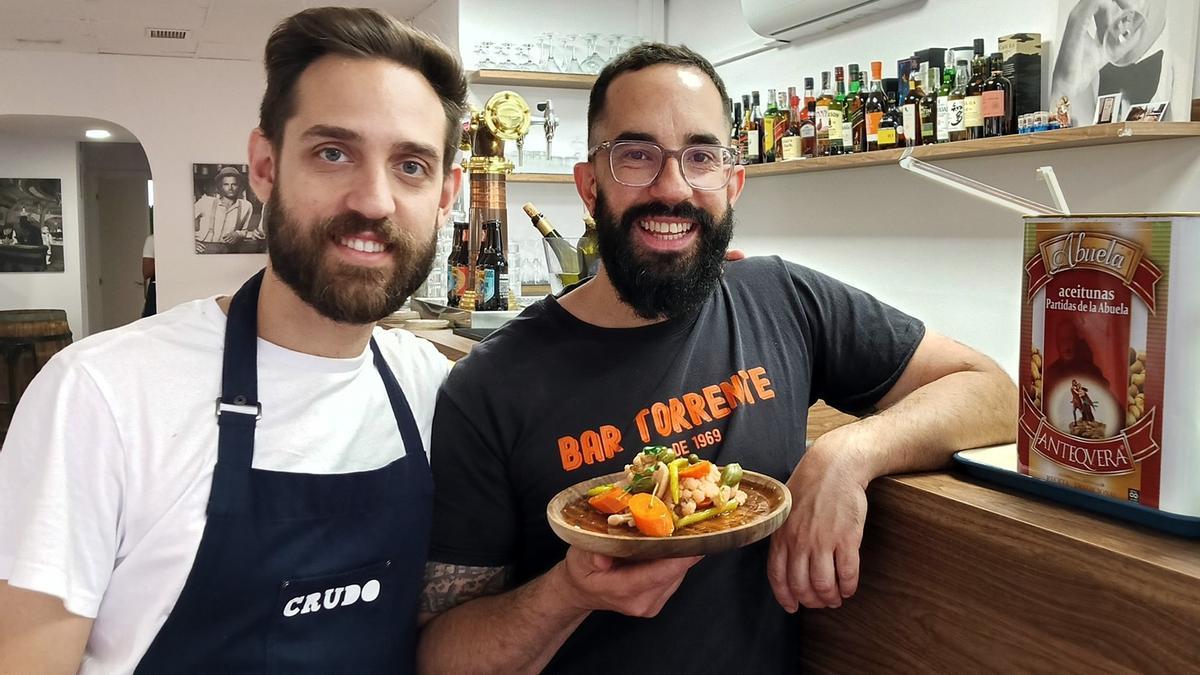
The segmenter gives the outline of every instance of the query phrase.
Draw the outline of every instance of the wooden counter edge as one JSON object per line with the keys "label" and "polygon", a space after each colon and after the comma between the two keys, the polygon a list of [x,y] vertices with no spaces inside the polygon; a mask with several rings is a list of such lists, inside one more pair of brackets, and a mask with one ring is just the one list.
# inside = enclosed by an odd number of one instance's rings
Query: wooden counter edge
{"label": "wooden counter edge", "polygon": [[1100,550],[1123,558],[1127,564],[1141,565],[1194,580],[1200,589],[1200,543],[1129,523],[986,483],[951,471],[883,477],[871,485],[872,500],[889,503],[899,500],[911,500],[915,508],[939,508],[956,517],[976,520],[984,516],[992,527],[1024,531],[1035,537],[1053,537],[1061,540],[1063,546],[1089,556]]}

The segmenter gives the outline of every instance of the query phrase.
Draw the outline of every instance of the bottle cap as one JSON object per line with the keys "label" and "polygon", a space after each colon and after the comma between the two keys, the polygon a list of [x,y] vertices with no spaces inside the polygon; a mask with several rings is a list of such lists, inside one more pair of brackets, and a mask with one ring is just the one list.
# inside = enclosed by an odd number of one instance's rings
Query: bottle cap
{"label": "bottle cap", "polygon": [[522,207],[523,211],[531,218],[535,219],[541,216],[540,212],[537,209],[531,202],[526,202]]}

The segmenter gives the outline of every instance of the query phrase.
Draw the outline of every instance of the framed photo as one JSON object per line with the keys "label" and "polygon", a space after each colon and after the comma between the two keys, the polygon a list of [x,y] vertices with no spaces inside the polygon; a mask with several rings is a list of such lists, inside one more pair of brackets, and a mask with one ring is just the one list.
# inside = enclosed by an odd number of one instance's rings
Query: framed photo
{"label": "framed photo", "polygon": [[1123,96],[1119,93],[1105,95],[1098,97],[1096,104],[1096,114],[1092,124],[1104,124],[1111,123],[1120,118],[1120,110]]}
{"label": "framed photo", "polygon": [[262,225],[263,205],[248,186],[248,166],[244,164],[193,164],[193,214],[195,253],[208,255],[215,254],[266,253],[266,235]]}
{"label": "framed photo", "polygon": [[62,212],[62,193],[61,180],[56,178],[0,178],[0,272],[64,272],[64,224]]}
{"label": "framed photo", "polygon": [[1125,121],[1141,121],[1147,118],[1151,105],[1150,103],[1144,103],[1131,106],[1129,111],[1125,118]]}
{"label": "framed photo", "polygon": [[1158,121],[1162,121],[1165,119],[1167,110],[1170,102],[1164,101],[1154,103],[1150,106],[1145,118],[1147,120]]}

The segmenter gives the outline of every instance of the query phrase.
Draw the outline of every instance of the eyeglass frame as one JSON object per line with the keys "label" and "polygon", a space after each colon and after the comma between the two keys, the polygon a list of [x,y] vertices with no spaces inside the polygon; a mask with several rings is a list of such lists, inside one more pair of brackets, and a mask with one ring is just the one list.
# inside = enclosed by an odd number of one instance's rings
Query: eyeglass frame
{"label": "eyeglass frame", "polygon": [[[609,155],[609,170],[615,181],[625,187],[642,188],[652,186],[661,175],[667,161],[673,157],[680,165],[680,174],[689,187],[696,190],[711,192],[726,188],[734,173],[734,169],[738,166],[738,151],[733,148],[717,144],[700,143],[687,145],[675,150],[669,150],[661,144],[653,141],[633,139],[614,139],[601,142],[589,149],[587,155],[589,162],[600,150],[607,150]],[[659,168],[651,179],[646,183],[637,185],[624,182],[617,178],[612,163],[612,148],[620,144],[639,144],[655,146],[663,153]],[[687,175],[683,168],[682,155],[693,148],[708,148],[727,152],[730,162],[726,171],[726,176],[721,185],[709,188],[695,186]]]}

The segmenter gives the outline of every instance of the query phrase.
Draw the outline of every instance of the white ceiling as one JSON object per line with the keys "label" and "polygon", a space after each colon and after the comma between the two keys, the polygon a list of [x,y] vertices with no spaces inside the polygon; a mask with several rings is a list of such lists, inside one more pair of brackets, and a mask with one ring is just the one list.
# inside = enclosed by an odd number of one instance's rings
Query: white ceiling
{"label": "white ceiling", "polygon": [[[42,138],[67,139],[82,142],[118,142],[137,143],[138,139],[130,132],[124,128],[111,122],[91,118],[59,116],[25,115],[0,115],[0,134],[30,138]],[[102,141],[86,138],[84,132],[89,129],[106,129],[113,135]]]}
{"label": "white ceiling", "polygon": [[[432,4],[436,0],[383,0],[359,2],[332,0],[0,0],[0,50],[40,50],[252,61],[260,61],[267,36],[280,20],[307,7],[330,5],[374,6],[402,19],[410,19]],[[190,31],[186,39],[153,39],[146,36],[147,28],[175,29]]]}

